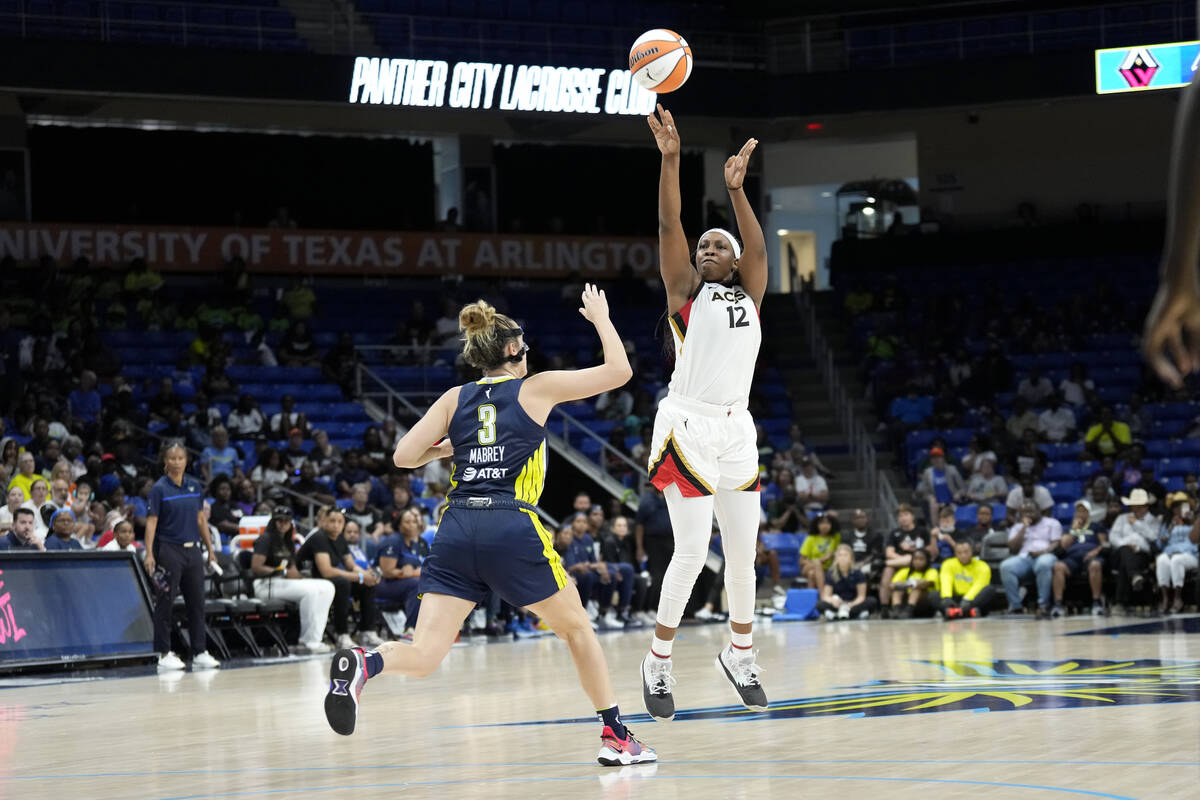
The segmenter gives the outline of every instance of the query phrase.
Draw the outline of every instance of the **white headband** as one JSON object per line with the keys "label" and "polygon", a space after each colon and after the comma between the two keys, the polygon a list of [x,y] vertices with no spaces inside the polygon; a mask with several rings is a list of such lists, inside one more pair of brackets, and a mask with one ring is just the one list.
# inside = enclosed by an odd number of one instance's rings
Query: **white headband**
{"label": "white headband", "polygon": [[702,234],[701,238],[713,233],[718,234],[726,238],[729,242],[734,253],[735,260],[740,259],[741,253],[741,246],[733,235],[728,231],[722,228],[712,228]]}

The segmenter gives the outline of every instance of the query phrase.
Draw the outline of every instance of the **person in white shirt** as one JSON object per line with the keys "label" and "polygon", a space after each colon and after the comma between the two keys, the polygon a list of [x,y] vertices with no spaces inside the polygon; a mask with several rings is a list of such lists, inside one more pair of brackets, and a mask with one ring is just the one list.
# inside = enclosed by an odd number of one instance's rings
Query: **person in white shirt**
{"label": "person in white shirt", "polygon": [[801,472],[796,476],[795,485],[798,501],[803,503],[806,511],[819,510],[824,509],[829,500],[829,492],[827,483],[824,478],[817,473],[811,458],[806,457],[801,460]]}
{"label": "person in white shirt", "polygon": [[973,503],[989,504],[998,501],[1009,494],[1008,486],[1004,478],[995,473],[995,459],[983,459],[979,462],[979,470],[968,480],[966,492],[968,500]]}
{"label": "person in white shirt", "polygon": [[1127,513],[1120,515],[1113,524],[1109,533],[1109,541],[1114,553],[1114,561],[1118,574],[1115,613],[1122,613],[1131,604],[1134,594],[1141,592],[1145,586],[1155,544],[1161,530],[1161,519],[1149,513],[1149,507],[1155,500],[1143,489],[1137,488],[1132,490],[1130,496],[1121,498],[1123,504],[1130,509]]}
{"label": "person in white shirt", "polygon": [[1068,407],[1063,405],[1062,398],[1055,393],[1049,396],[1047,400],[1048,408],[1040,413],[1038,420],[1038,432],[1043,440],[1054,443],[1064,442],[1075,438],[1077,422],[1074,412]]}
{"label": "person in white shirt", "polygon": [[131,552],[137,550],[134,541],[134,528],[130,521],[122,519],[114,526],[113,530],[114,538],[98,549],[100,551],[126,551]]}
{"label": "person in white shirt", "polygon": [[1054,504],[1053,498],[1047,487],[1035,483],[1033,475],[1023,475],[1019,484],[1010,491],[1006,499],[1007,515],[1009,520],[1019,522],[1021,517],[1021,510],[1025,503],[1031,501],[1037,505],[1040,511],[1044,513],[1052,508]]}
{"label": "person in white shirt", "polygon": [[1054,392],[1054,388],[1050,380],[1042,375],[1040,368],[1032,366],[1027,377],[1020,382],[1017,389],[1017,395],[1027,400],[1030,404],[1035,406],[1040,404]]}
{"label": "person in white shirt", "polygon": [[12,528],[15,511],[22,506],[24,499],[24,491],[18,486],[12,486],[8,492],[6,505],[0,507],[0,533],[8,531]]}
{"label": "person in white shirt", "polygon": [[1109,480],[1103,476],[1097,476],[1093,480],[1089,490],[1076,503],[1083,503],[1089,510],[1089,526],[1103,526],[1107,518],[1108,504],[1112,494]]}
{"label": "person in white shirt", "polygon": [[1076,363],[1071,366],[1069,376],[1061,381],[1058,388],[1062,395],[1064,402],[1073,407],[1081,407],[1086,404],[1087,393],[1095,390],[1094,382],[1087,377],[1086,368],[1081,363]]}
{"label": "person in white shirt", "polygon": [[1028,580],[1031,576],[1036,578],[1039,617],[1049,617],[1054,567],[1058,560],[1056,553],[1061,547],[1062,526],[1056,519],[1044,516],[1041,508],[1034,501],[1026,501],[1020,509],[1021,518],[1008,532],[1008,546],[1013,555],[1003,561],[1000,566],[1002,583],[1007,596],[1009,613],[1021,613],[1023,609],[1019,592],[1021,582]]}
{"label": "person in white shirt", "polygon": [[[44,542],[49,532],[49,526],[48,521],[49,517],[58,507],[49,501],[49,486],[45,479],[39,478],[34,480],[30,486],[30,499],[22,503],[21,507],[33,510],[35,524],[34,539],[38,542]],[[44,505],[49,507],[46,514],[41,513]]]}

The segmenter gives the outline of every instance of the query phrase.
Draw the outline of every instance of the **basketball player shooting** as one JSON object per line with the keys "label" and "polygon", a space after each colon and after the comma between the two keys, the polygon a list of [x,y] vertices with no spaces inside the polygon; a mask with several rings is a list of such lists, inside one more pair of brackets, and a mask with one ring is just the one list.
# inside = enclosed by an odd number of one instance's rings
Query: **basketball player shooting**
{"label": "basketball player shooting", "polygon": [[674,535],[674,553],[665,575],[652,647],[642,662],[643,695],[648,714],[662,722],[675,717],[671,648],[687,602],[706,559],[714,511],[721,531],[730,611],[731,642],[715,658],[716,669],[731,684],[743,706],[756,711],[766,710],[767,704],[752,646],[752,626],[755,598],[755,554],[760,511],[758,459],[755,426],[748,409],[748,397],[762,336],[759,311],[768,280],[765,240],[742,187],[757,140],[750,139],[725,163],[724,176],[745,249],[730,232],[715,228],[700,235],[693,261],[680,220],[681,201],[679,183],[680,137],[672,115],[660,105],[647,120],[662,156],[659,187],[660,270],[666,289],[675,364],[667,396],[660,403],[654,425],[649,472],[652,483],[664,492]]}

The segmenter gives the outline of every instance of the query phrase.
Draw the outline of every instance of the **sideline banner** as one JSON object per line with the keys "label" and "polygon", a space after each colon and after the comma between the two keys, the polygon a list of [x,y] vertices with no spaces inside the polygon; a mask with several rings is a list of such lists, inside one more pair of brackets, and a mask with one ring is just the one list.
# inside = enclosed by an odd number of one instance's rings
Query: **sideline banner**
{"label": "sideline banner", "polygon": [[1101,49],[1095,51],[1096,93],[1103,94],[1175,88],[1187,85],[1191,80],[1200,59],[1200,41],[1180,42]]}
{"label": "sideline banner", "polygon": [[18,262],[31,262],[47,256],[64,266],[83,256],[97,266],[119,266],[141,257],[156,269],[180,271],[217,271],[232,257],[240,255],[252,271],[414,275],[460,274],[470,276],[521,277],[557,277],[576,271],[588,276],[616,276],[626,263],[639,275],[657,269],[657,242],[655,238],[610,236],[584,237],[492,234],[203,228],[157,226],[92,225],[0,222],[0,262],[9,256]]}

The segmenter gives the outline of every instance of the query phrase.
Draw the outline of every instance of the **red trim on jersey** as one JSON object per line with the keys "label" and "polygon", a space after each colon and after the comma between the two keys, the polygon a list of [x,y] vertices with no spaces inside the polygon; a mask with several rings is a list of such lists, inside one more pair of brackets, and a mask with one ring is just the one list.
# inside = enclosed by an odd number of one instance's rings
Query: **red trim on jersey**
{"label": "red trim on jersey", "polygon": [[684,497],[704,497],[710,494],[697,479],[675,457],[669,449],[650,472],[650,480],[653,485],[662,490],[673,484],[677,486]]}

